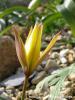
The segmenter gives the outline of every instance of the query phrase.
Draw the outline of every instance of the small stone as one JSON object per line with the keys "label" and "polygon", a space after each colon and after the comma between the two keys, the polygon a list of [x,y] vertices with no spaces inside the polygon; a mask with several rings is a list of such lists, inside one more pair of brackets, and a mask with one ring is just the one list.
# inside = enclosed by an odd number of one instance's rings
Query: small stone
{"label": "small stone", "polygon": [[71,86],[71,82],[69,81],[65,81],[64,84],[65,87],[67,87]]}
{"label": "small stone", "polygon": [[43,68],[46,64],[46,61],[45,60],[41,62],[43,63],[41,64]]}
{"label": "small stone", "polygon": [[39,72],[44,70],[43,69],[41,65],[39,65],[36,70],[37,71]]}
{"label": "small stone", "polygon": [[45,39],[46,42],[50,42],[51,38],[50,36],[47,36]]}
{"label": "small stone", "polygon": [[5,88],[4,90],[4,87],[0,87],[0,94],[4,92]]}
{"label": "small stone", "polygon": [[45,68],[44,69],[45,71],[50,73],[54,70],[58,69],[59,67],[59,65],[53,60],[51,60],[49,59],[46,64]]}
{"label": "small stone", "polygon": [[71,88],[72,88],[72,92],[75,96],[75,83],[72,83]]}
{"label": "small stone", "polygon": [[32,84],[36,84],[42,80],[46,75],[46,72],[44,71],[42,71],[38,73],[37,74],[32,80]]}
{"label": "small stone", "polygon": [[47,43],[46,42],[42,42],[42,45],[41,49],[43,50],[47,47]]}
{"label": "small stone", "polygon": [[12,95],[12,90],[6,90],[6,93],[10,95],[11,93]]}
{"label": "small stone", "polygon": [[65,98],[61,99],[64,100],[68,100]]}
{"label": "small stone", "polygon": [[69,49],[69,53],[74,54],[75,54],[75,52],[72,48],[70,51]]}
{"label": "small stone", "polygon": [[12,100],[16,100],[16,98],[14,97],[12,97]]}
{"label": "small stone", "polygon": [[75,96],[71,98],[73,99],[71,100],[75,100]]}
{"label": "small stone", "polygon": [[67,59],[64,57],[60,57],[60,60],[62,64],[66,64],[67,63]]}
{"label": "small stone", "polygon": [[8,95],[11,97],[13,97],[15,95],[11,93],[11,94]]}
{"label": "small stone", "polygon": [[61,90],[61,95],[62,93],[65,97],[66,96],[71,94],[71,88],[65,88],[62,92]]}
{"label": "small stone", "polygon": [[28,95],[34,95],[34,91],[32,90],[30,90],[26,93],[28,93]]}
{"label": "small stone", "polygon": [[53,59],[55,58],[59,58],[59,53],[57,52],[53,52],[50,57]]}
{"label": "small stone", "polygon": [[49,96],[51,95],[45,95],[47,96],[43,97],[43,100],[49,100]]}
{"label": "small stone", "polygon": [[66,68],[67,64],[60,64],[60,67],[64,68],[65,66]]}
{"label": "small stone", "polygon": [[51,92],[54,88],[54,86],[51,86],[50,89]]}
{"label": "small stone", "polygon": [[65,50],[61,50],[59,55],[61,56],[59,57],[64,57],[68,54],[69,50],[70,49],[63,49]]}
{"label": "small stone", "polygon": [[33,95],[35,96],[29,96],[29,99],[32,100],[41,100],[41,97],[37,96]]}
{"label": "small stone", "polygon": [[3,92],[0,96],[6,100],[11,100],[11,99],[6,92]]}
{"label": "small stone", "polygon": [[72,81],[75,81],[75,73],[73,73],[69,75],[68,79]]}
{"label": "small stone", "polygon": [[56,59],[58,60],[56,61],[59,66],[61,63],[60,59]]}
{"label": "small stone", "polygon": [[68,58],[67,56],[68,59],[68,62],[71,63],[74,61],[73,54],[69,53],[71,54],[68,54]]}
{"label": "small stone", "polygon": [[8,86],[7,85],[6,90],[11,90],[16,89],[12,86]]}
{"label": "small stone", "polygon": [[71,44],[67,44],[67,48],[70,49],[72,49],[72,45]]}

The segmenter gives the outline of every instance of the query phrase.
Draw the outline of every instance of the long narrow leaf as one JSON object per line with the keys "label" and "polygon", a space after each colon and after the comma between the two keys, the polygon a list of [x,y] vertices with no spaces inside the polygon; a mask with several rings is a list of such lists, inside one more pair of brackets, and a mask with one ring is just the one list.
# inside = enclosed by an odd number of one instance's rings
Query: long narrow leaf
{"label": "long narrow leaf", "polygon": [[30,9],[36,9],[38,7],[42,0],[31,0],[28,7]]}
{"label": "long narrow leaf", "polygon": [[1,18],[13,12],[14,11],[22,11],[28,13],[32,11],[30,10],[26,7],[20,6],[16,6],[14,7],[8,8],[1,13],[0,14],[0,18]]}
{"label": "long narrow leaf", "polygon": [[48,15],[42,20],[44,24],[44,27],[47,27],[45,26],[49,24],[50,25],[56,20],[62,17],[62,15],[58,12],[53,14]]}

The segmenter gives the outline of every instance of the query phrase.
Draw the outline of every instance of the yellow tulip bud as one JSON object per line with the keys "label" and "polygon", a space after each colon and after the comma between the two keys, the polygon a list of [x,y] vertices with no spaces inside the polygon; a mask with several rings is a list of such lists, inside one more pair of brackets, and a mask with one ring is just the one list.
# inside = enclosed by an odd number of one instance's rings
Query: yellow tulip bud
{"label": "yellow tulip bud", "polygon": [[35,69],[32,67],[34,66],[37,60],[39,59],[40,55],[41,39],[42,34],[43,26],[44,25],[36,23],[33,30],[29,32],[32,32],[30,33],[26,42],[25,45],[26,54],[29,66],[30,71]]}
{"label": "yellow tulip bud", "polygon": [[25,46],[19,34],[17,29],[15,28],[14,27],[15,42],[17,55],[20,62],[25,72],[25,74],[29,76],[30,74],[31,76],[31,74],[37,66],[38,64],[42,62],[42,61],[54,45],[55,44],[57,40],[60,35],[61,32],[57,33],[53,38],[47,47],[42,53],[40,52],[41,44],[41,40],[43,28],[43,25],[38,23],[36,23],[33,29],[31,28],[26,41]]}

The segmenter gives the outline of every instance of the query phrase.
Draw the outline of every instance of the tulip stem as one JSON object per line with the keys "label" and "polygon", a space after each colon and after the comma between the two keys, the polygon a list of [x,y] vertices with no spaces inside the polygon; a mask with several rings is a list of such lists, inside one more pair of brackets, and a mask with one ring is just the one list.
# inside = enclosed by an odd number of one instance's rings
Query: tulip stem
{"label": "tulip stem", "polygon": [[22,96],[21,100],[27,100],[25,99],[26,93],[27,83],[28,79],[26,75],[25,78],[23,86],[22,95]]}

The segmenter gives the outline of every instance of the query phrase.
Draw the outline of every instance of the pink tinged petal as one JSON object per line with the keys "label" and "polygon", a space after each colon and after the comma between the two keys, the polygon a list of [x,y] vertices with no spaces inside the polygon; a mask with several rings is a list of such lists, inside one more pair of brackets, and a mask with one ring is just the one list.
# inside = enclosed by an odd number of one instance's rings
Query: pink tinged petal
{"label": "pink tinged petal", "polygon": [[29,74],[27,73],[28,69],[28,65],[26,57],[26,53],[24,47],[24,45],[22,39],[21,40],[20,36],[16,27],[13,27],[13,31],[15,36],[15,40],[16,52],[20,63],[22,67],[25,72],[25,74]]}

